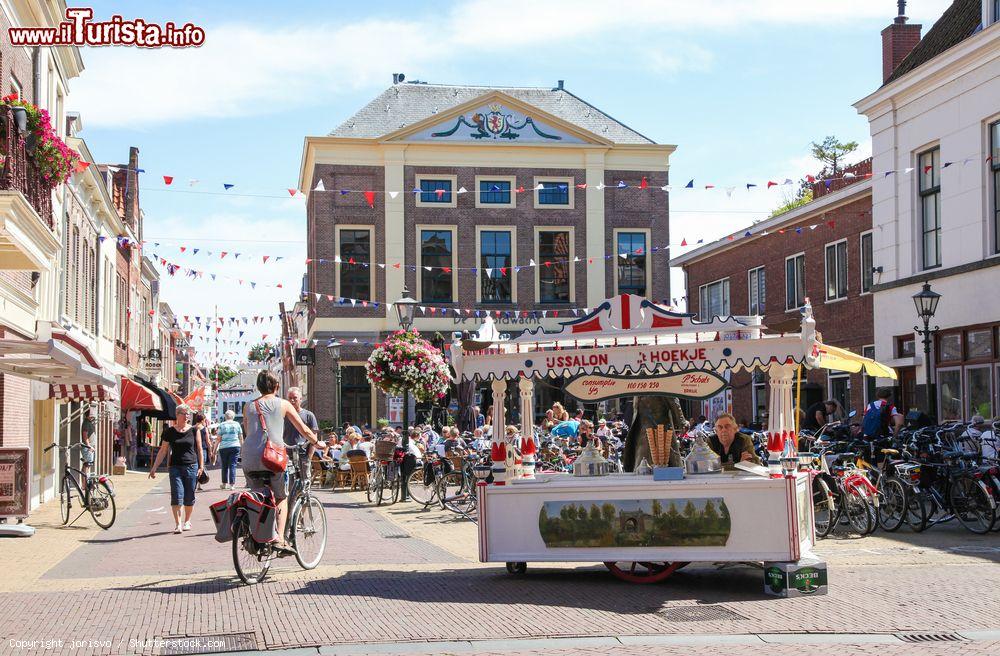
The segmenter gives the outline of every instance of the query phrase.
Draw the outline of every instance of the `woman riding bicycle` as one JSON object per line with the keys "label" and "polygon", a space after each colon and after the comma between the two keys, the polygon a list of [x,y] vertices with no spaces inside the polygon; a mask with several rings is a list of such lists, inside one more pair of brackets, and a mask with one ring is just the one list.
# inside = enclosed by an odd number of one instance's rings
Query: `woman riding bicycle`
{"label": "woman riding bicycle", "polygon": [[287,552],[294,551],[285,539],[285,527],[287,516],[288,472],[271,472],[263,465],[262,458],[266,440],[280,448],[285,448],[283,436],[285,419],[308,441],[319,448],[324,448],[325,444],[318,440],[317,436],[302,420],[298,412],[291,403],[275,396],[280,383],[274,374],[265,370],[258,375],[256,384],[261,396],[247,403],[244,409],[244,431],[246,436],[241,453],[242,467],[250,488],[254,490],[268,488],[272,490],[276,505],[276,532],[279,537],[278,549]]}

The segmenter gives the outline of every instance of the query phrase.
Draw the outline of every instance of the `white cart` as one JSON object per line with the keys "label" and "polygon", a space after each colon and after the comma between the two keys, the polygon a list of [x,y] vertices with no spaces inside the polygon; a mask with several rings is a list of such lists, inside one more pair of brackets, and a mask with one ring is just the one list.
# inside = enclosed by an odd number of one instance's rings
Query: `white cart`
{"label": "white cart", "polygon": [[[528,562],[604,562],[615,575],[633,582],[654,582],[667,577],[688,562],[798,561],[814,544],[811,488],[807,473],[770,479],[740,472],[702,475],[670,482],[630,474],[582,478],[559,474],[534,476],[530,457],[521,462],[517,441],[507,442],[503,430],[493,431],[493,483],[478,485],[480,561],[505,562],[512,573],[523,571]],[[457,382],[492,381],[493,426],[505,427],[504,402],[508,381],[517,381],[523,435],[533,434],[533,379],[563,377],[586,402],[650,393],[702,398],[716,394],[725,384],[720,371],[761,370],[769,374],[768,435],[795,441],[794,382],[799,367],[821,367],[893,379],[897,376],[890,367],[819,341],[808,302],[797,334],[765,335],[760,317],[716,317],[706,322],[695,321],[694,315],[672,312],[643,298],[626,294],[608,299],[574,319],[564,322],[560,331],[528,330],[511,340],[500,340],[488,319],[476,339],[452,343],[451,352]]]}

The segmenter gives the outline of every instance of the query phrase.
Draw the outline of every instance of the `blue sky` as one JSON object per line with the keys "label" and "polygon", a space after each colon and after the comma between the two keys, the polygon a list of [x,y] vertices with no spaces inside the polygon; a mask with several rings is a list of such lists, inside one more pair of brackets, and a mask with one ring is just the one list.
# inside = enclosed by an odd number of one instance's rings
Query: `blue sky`
{"label": "blue sky", "polygon": [[[195,23],[207,30],[205,47],[186,50],[90,47],[82,52],[87,71],[71,83],[68,109],[82,112],[85,139],[98,161],[124,162],[129,145],[138,145],[145,176],[140,184],[147,240],[161,242],[157,253],[181,265],[285,288],[249,290],[232,282],[165,278],[163,296],[179,315],[210,315],[218,303],[220,316],[275,314],[278,300],[294,303],[305,264],[305,203],[289,198],[283,189],[296,186],[304,136],[325,134],[390,84],[393,72],[436,83],[550,86],[564,78],[567,89],[657,142],[678,145],[670,163],[672,184],[734,186],[788,177],[796,179],[819,168],[808,157],[809,142],[831,134],[863,143],[859,157],[869,151],[868,124],[850,106],[881,84],[881,31],[896,13],[895,1],[843,0],[834,6],[793,0],[641,0],[619,5],[588,0],[543,2],[470,0],[462,3],[222,2],[94,3],[97,20],[115,13],[160,22]],[[780,201],[781,191],[727,194],[717,191],[674,192],[671,197],[671,241],[718,238],[763,217]],[[907,12],[927,30],[948,4],[947,0],[910,1]],[[178,252],[181,244],[204,251],[243,252],[239,261]],[[221,192],[223,182],[238,185],[231,191],[287,197],[268,198],[182,193],[186,191]],[[244,339],[278,331],[274,328],[248,330]],[[173,191],[164,190],[161,175],[174,175]],[[682,279],[675,274],[672,296],[682,296]],[[276,264],[262,264],[262,254],[287,258]]]}

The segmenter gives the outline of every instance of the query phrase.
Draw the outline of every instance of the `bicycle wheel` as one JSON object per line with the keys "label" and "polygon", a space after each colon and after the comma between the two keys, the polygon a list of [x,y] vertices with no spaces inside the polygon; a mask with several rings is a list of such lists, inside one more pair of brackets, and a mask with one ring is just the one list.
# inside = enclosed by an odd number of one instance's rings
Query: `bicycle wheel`
{"label": "bicycle wheel", "polygon": [[71,487],[68,478],[64,477],[60,489],[60,514],[63,526],[69,524],[69,519],[71,507]]}
{"label": "bicycle wheel", "polygon": [[368,483],[366,490],[367,501],[371,503],[376,496],[376,491],[382,486],[381,472],[381,468],[377,468],[369,474]]}
{"label": "bicycle wheel", "polygon": [[825,538],[831,533],[836,523],[837,515],[835,498],[825,480],[817,476],[813,482],[813,495],[815,530],[817,538]]}
{"label": "bicycle wheel", "polygon": [[894,477],[885,476],[881,479],[879,487],[880,501],[878,509],[878,524],[886,531],[894,532],[902,526],[906,519],[908,505],[907,500],[907,489],[900,480]]}
{"label": "bicycle wheel", "polygon": [[91,487],[89,495],[89,510],[95,522],[103,529],[107,530],[112,526],[116,518],[116,510],[115,499],[109,485],[103,481],[98,481]]}
{"label": "bicycle wheel", "polygon": [[386,491],[386,496],[388,499],[388,505],[394,504],[399,500],[401,489],[401,481],[402,477],[399,473],[388,481],[388,488]]}
{"label": "bicycle wheel", "polygon": [[270,567],[271,553],[262,554],[260,545],[254,541],[250,533],[249,520],[244,512],[240,512],[233,522],[232,552],[235,569],[240,579],[246,584],[251,585],[261,582],[266,576]]}
{"label": "bicycle wheel", "polygon": [[968,476],[960,476],[953,480],[949,490],[948,500],[955,515],[966,528],[974,533],[984,534],[990,531],[996,518],[996,507],[989,490],[982,481],[974,479]]}
{"label": "bicycle wheel", "polygon": [[422,468],[419,468],[412,472],[408,480],[408,490],[410,497],[413,501],[426,507],[435,501],[437,489],[437,487],[433,481],[430,485],[425,485],[424,478],[424,472]]}
{"label": "bicycle wheel", "polygon": [[843,490],[842,499],[843,510],[852,529],[863,536],[869,534],[873,529],[874,513],[870,512],[871,503],[867,491],[857,487],[853,487]]}
{"label": "bicycle wheel", "polygon": [[315,497],[309,496],[302,498],[296,505],[291,516],[292,536],[292,541],[296,551],[295,558],[302,568],[308,570],[315,568],[319,563],[324,553],[327,539],[327,518],[321,502]]}
{"label": "bicycle wheel", "polygon": [[474,492],[461,472],[454,471],[443,477],[440,483],[439,494],[443,508],[458,514],[467,514],[472,508],[475,502],[472,498]]}
{"label": "bicycle wheel", "polygon": [[925,492],[916,488],[911,487],[908,491],[907,496],[907,509],[906,522],[914,532],[922,532],[927,528],[928,524],[930,503]]}

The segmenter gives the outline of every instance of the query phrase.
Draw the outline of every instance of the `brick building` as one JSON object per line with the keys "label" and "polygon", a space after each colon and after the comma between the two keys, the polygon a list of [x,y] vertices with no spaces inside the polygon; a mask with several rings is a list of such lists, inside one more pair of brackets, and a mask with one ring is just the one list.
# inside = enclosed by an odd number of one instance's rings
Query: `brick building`
{"label": "brick building", "polygon": [[[716,315],[760,315],[772,332],[799,330],[799,308],[810,299],[818,329],[825,342],[872,358],[874,346],[871,290],[873,286],[871,196],[871,159],[844,170],[853,176],[813,184],[814,201],[748,227],[751,237],[744,237],[745,230],[698,248],[672,259],[670,265],[684,268],[689,309],[705,321]],[[861,412],[865,402],[873,397],[875,380],[867,376],[817,369],[809,371],[802,403],[833,397],[848,410],[854,408]],[[732,411],[738,420],[761,424],[768,406],[766,377],[739,371],[731,376]]]}
{"label": "brick building", "polygon": [[[449,342],[454,330],[477,330],[486,311],[494,314],[500,331],[517,331],[540,323],[552,329],[574,309],[595,305],[622,290],[660,300],[670,296],[667,260],[650,249],[668,242],[668,201],[659,187],[667,185],[668,157],[675,147],[657,144],[562,88],[495,88],[404,83],[395,79],[393,85],[327,136],[306,138],[300,180],[301,191],[308,193],[308,267],[305,291],[309,299],[308,337],[319,341],[317,361],[308,374],[308,403],[321,420],[334,420],[337,400],[335,365],[322,346],[331,336],[345,341],[341,354],[341,417],[362,425],[386,415],[386,401],[367,382],[363,366],[374,344],[398,325],[395,311],[386,305],[404,296],[404,286],[419,304],[413,327],[429,338],[438,333]],[[560,390],[540,386],[541,404],[561,396]],[[611,188],[623,183],[630,187],[627,194]],[[648,191],[636,191],[645,179]]]}

